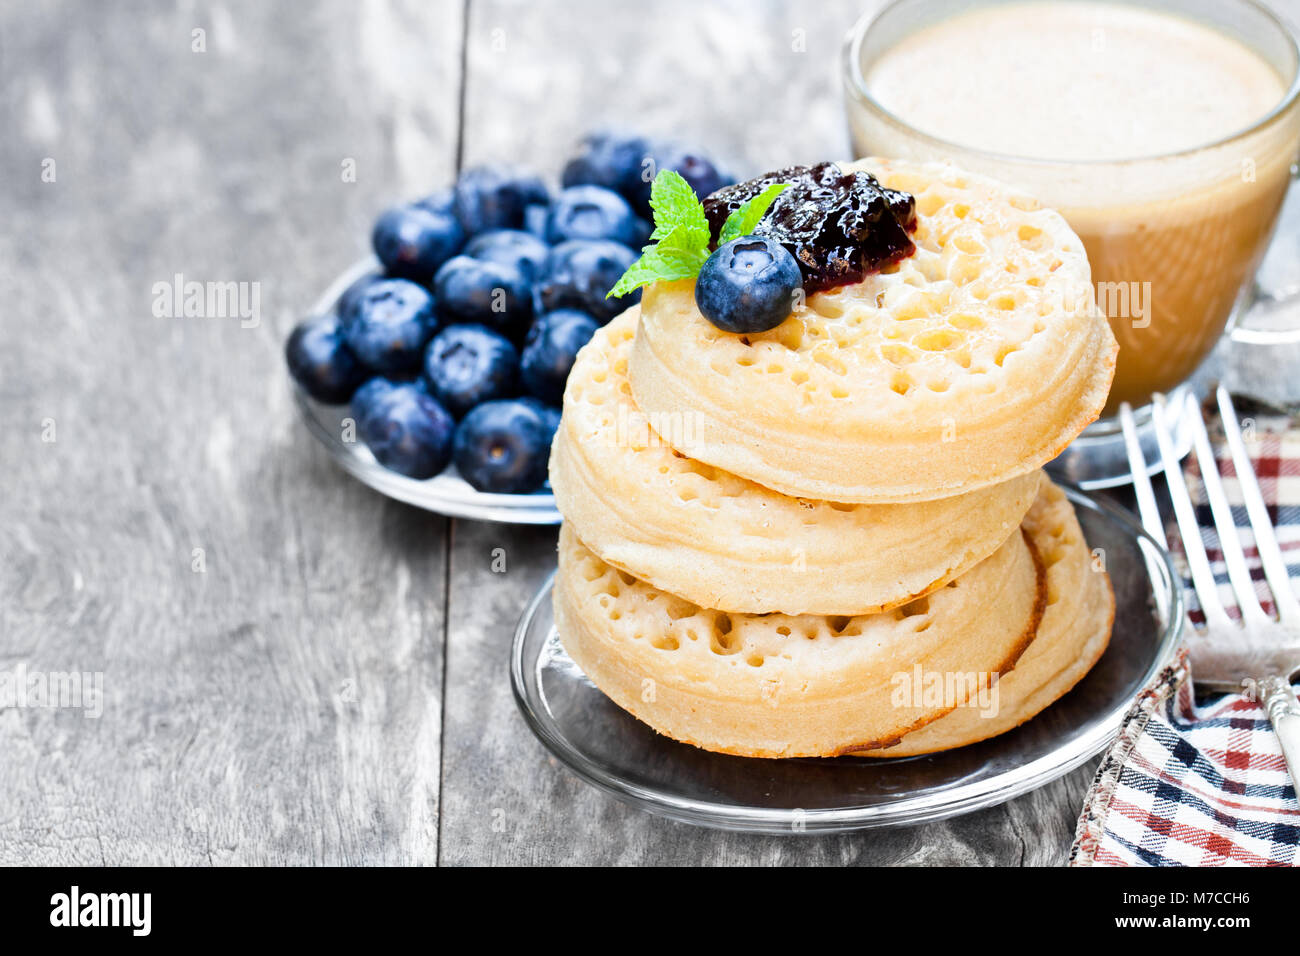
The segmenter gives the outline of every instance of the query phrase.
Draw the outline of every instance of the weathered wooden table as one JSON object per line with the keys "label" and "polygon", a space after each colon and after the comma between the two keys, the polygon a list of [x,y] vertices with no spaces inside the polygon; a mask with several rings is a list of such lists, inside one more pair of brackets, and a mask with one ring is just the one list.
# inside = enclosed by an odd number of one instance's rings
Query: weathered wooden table
{"label": "weathered wooden table", "polygon": [[[67,1],[0,9],[0,303],[0,672],[103,672],[103,716],[29,706],[0,710],[0,863],[801,863],[1063,863],[1093,763],[1020,800],[946,823],[856,835],[782,838],[728,835],[668,822],[628,809],[573,778],[533,739],[514,707],[506,667],[512,630],[521,608],[553,566],[554,531],[447,520],[385,499],[340,472],[299,424],[280,356],[284,335],[326,282],[365,251],[372,216],[386,204],[448,183],[459,165],[509,158],[555,173],[580,133],[615,121],[697,142],[745,173],[848,154],[837,75],[840,40],[863,1],[783,2],[463,2],[105,4]],[[184,280],[256,283],[261,319],[176,317],[157,287]],[[491,570],[494,548],[506,549],[506,573]]]}

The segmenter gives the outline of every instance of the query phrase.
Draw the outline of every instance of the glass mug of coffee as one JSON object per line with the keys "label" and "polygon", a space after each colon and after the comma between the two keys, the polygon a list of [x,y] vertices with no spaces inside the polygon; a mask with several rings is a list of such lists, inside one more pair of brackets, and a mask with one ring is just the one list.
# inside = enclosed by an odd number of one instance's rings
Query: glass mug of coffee
{"label": "glass mug of coffee", "polygon": [[846,104],[855,154],[946,161],[1017,187],[1063,214],[1087,247],[1098,306],[1107,314],[1121,347],[1108,408],[1054,465],[1063,475],[1091,488],[1126,483],[1130,469],[1115,415],[1122,401],[1136,408],[1143,448],[1152,464],[1158,459],[1148,406],[1154,392],[1170,393],[1171,408],[1182,409],[1186,381],[1234,320],[1233,336],[1253,342],[1300,341],[1300,323],[1278,322],[1278,302],[1258,303],[1253,281],[1271,237],[1300,151],[1300,56],[1294,35],[1275,15],[1251,0],[896,0],[862,19],[849,35],[843,55]]}

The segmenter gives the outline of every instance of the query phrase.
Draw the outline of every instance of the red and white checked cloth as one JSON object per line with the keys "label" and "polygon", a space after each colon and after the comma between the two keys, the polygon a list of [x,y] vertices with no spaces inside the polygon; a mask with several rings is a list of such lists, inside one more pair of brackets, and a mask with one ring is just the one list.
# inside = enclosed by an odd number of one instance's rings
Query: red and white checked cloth
{"label": "red and white checked cloth", "polygon": [[[1221,695],[1196,702],[1190,666],[1184,651],[1142,692],[1127,715],[1116,742],[1104,758],[1085,800],[1069,862],[1075,866],[1300,865],[1300,807],[1276,737],[1262,708],[1242,695]],[[1244,421],[1249,450],[1295,587],[1300,577],[1300,420],[1274,414],[1255,416]],[[1193,455],[1187,462],[1189,482],[1223,603],[1235,617],[1236,607],[1207,505],[1201,492]],[[1230,458],[1218,462],[1262,605],[1271,613],[1272,603],[1258,560]],[[1170,549],[1181,555],[1176,529],[1169,528]],[[1227,455],[1220,435],[1214,446]],[[1188,578],[1188,599],[1195,604]]]}

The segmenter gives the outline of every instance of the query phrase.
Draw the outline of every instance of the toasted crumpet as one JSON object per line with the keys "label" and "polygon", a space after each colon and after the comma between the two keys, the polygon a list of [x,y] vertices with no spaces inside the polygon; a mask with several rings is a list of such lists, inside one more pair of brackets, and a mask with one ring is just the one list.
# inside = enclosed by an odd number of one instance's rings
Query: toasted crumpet
{"label": "toasted crumpet", "polygon": [[1117,347],[1108,323],[1097,308],[1085,247],[1059,214],[996,182],[944,165],[871,159],[844,166],[871,172],[886,186],[914,194],[917,207],[916,253],[856,283],[813,295],[778,327],[762,334],[740,335],[719,331],[695,307],[693,280],[654,283],[646,289],[628,371],[635,403],[653,420],[690,420],[692,428],[670,437],[685,455],[791,496],[840,502],[887,503],[926,501],[964,494],[1034,472],[1058,454],[1103,408],[1113,375]]}
{"label": "toasted crumpet", "polygon": [[897,606],[934,591],[989,556],[1014,532],[1037,495],[1041,472],[1034,471],[1005,483],[952,498],[904,504],[847,505],[793,498],[680,455],[663,435],[692,427],[689,421],[651,422],[635,405],[626,373],[639,311],[633,308],[600,330],[580,354],[568,378],[562,422],[553,447],[550,475],[559,510],[578,536],[600,559],[654,586],[705,607],[731,612],[846,615],[869,613]]}
{"label": "toasted crumpet", "polygon": [[558,571],[553,596],[556,625],[563,647],[576,664],[614,702],[661,733],[708,750],[759,757],[832,756],[884,747],[965,703],[964,699],[897,704],[896,679],[920,664],[926,671],[1005,673],[1034,639],[1046,597],[1045,576],[1030,535],[1017,531],[988,558],[945,587],[906,606],[880,614],[851,616],[731,614],[704,608],[649,585],[599,559],[566,524],[561,528]]}
{"label": "toasted crumpet", "polygon": [[1116,605],[1108,575],[1096,567],[1070,502],[1058,488],[1045,481],[1043,491],[1023,523],[1036,542],[1046,571],[1047,589],[1046,605],[1036,636],[1011,672],[1002,676],[996,683],[996,709],[988,714],[976,706],[964,706],[906,736],[895,746],[865,754],[884,757],[916,755],[954,748],[1001,734],[1027,721],[1069,691],[1097,663],[1109,643]]}

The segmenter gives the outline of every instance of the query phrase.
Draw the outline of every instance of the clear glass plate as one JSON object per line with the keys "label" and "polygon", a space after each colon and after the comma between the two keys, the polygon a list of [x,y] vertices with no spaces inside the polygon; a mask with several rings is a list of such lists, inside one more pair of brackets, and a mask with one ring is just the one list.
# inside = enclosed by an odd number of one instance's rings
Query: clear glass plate
{"label": "clear glass plate", "polygon": [[1134,697],[1170,658],[1183,622],[1182,593],[1166,554],[1122,508],[1067,487],[1090,546],[1103,551],[1116,593],[1117,611],[1112,641],[1102,659],[1071,692],[1023,726],[985,742],[934,755],[888,759],[860,758],[766,760],[711,753],[664,737],[613,704],[583,674],[561,648],[552,620],[551,576],[529,605],[518,624],[512,651],[512,681],[516,699],[531,729],[555,755],[584,780],[639,808],[685,822],[724,829],[777,833],[848,830],[938,820],[998,804],[1048,783],[1085,762],[1109,745]]}
{"label": "clear glass plate", "polygon": [[[561,519],[549,490],[526,495],[490,494],[477,491],[455,472],[454,467],[430,479],[420,481],[383,468],[361,441],[344,441],[345,421],[350,414],[347,406],[334,406],[318,403],[295,385],[296,402],[308,429],[324,446],[337,464],[368,486],[390,497],[421,508],[450,516],[519,524],[557,524]],[[355,264],[336,279],[312,307],[311,316],[332,314],[340,297],[356,280],[380,270],[377,260],[371,257]]]}

